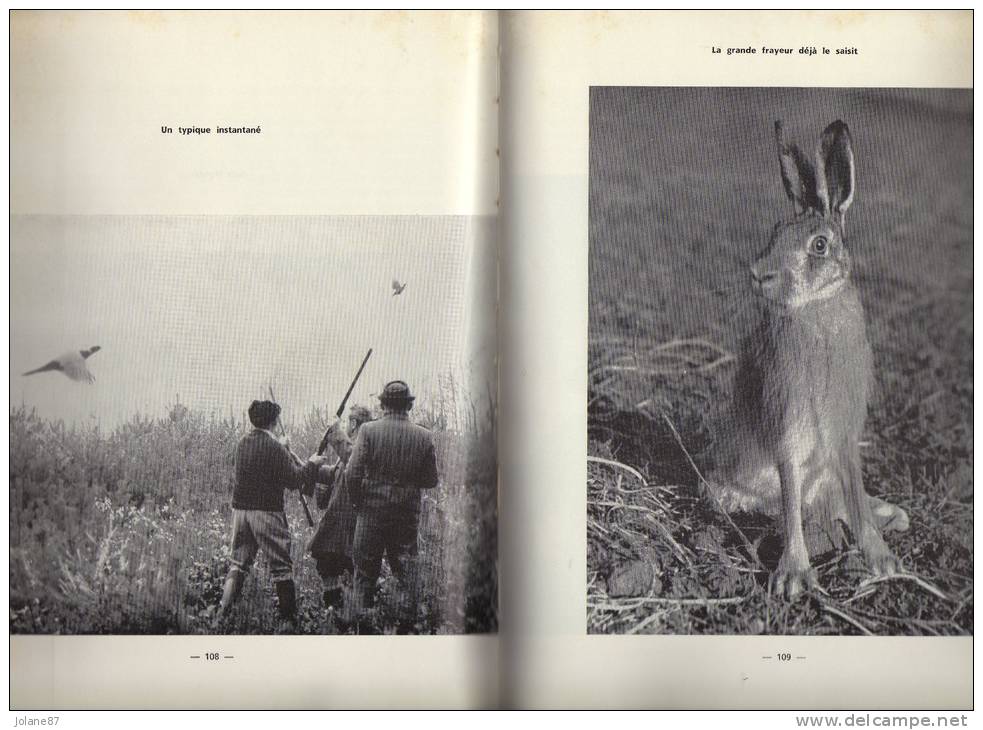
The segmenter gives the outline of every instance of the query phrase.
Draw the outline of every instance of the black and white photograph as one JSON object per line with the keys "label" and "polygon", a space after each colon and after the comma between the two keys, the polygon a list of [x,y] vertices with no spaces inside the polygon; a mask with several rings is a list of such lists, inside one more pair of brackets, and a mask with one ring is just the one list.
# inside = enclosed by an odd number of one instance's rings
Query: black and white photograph
{"label": "black and white photograph", "polygon": [[496,407],[493,219],[465,216],[101,216],[14,215],[11,220],[10,475],[10,633],[15,634],[471,634],[497,631]]}
{"label": "black and white photograph", "polygon": [[590,92],[587,539],[587,633],[650,634],[955,636],[973,633],[973,301],[972,90],[964,89],[870,88],[591,87]]}
{"label": "black and white photograph", "polygon": [[23,10],[9,19],[8,615],[11,710],[15,725],[76,723],[81,712],[158,710],[264,712],[352,709],[603,709],[947,712],[973,704],[973,10]]}

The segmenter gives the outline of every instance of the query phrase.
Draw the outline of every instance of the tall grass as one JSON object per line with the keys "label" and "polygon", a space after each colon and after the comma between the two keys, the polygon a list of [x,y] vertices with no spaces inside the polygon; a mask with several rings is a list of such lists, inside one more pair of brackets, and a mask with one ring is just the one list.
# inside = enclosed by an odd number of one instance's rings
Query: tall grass
{"label": "tall grass", "polygon": [[[206,633],[214,631],[212,617],[229,563],[234,447],[251,426],[241,420],[204,415],[176,403],[163,419],[137,415],[112,430],[46,421],[24,406],[10,411],[10,630],[14,633]],[[443,407],[413,416],[432,428],[442,482],[424,495],[420,526],[418,565],[422,597],[413,631],[425,633],[493,632],[497,627],[497,546],[495,437],[490,420],[480,423],[455,417],[469,409],[459,389],[445,391]],[[320,582],[306,548],[312,534],[294,493],[286,497],[300,607],[299,632],[327,632],[320,605]],[[261,556],[246,585],[230,631],[237,633],[271,633],[277,621],[267,566]],[[296,451],[304,456],[316,448],[326,419],[314,409],[287,430]],[[384,570],[378,631],[396,631],[387,614],[391,581]]]}

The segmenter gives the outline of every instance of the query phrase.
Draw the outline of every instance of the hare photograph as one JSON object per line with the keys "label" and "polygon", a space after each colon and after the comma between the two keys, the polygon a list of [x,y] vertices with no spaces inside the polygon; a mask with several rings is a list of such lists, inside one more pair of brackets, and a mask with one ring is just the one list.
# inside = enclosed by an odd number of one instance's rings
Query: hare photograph
{"label": "hare photograph", "polygon": [[587,631],[616,634],[972,635],[973,628],[973,299],[972,90],[966,89],[592,87],[590,91],[587,539]]}
{"label": "hare photograph", "polygon": [[467,216],[15,216],[11,218],[9,611],[11,634],[465,634],[497,631],[497,526],[494,220]]}

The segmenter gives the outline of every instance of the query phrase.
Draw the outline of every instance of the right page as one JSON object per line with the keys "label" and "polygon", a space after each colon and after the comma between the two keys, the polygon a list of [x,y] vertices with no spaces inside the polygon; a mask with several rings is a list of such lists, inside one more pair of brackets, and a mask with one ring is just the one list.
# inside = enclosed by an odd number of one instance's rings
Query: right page
{"label": "right page", "polygon": [[972,707],[973,531],[972,12],[771,12],[707,12],[511,14],[502,26],[504,191],[503,338],[503,573],[510,580],[503,615],[506,702],[519,706],[574,707],[950,710]]}

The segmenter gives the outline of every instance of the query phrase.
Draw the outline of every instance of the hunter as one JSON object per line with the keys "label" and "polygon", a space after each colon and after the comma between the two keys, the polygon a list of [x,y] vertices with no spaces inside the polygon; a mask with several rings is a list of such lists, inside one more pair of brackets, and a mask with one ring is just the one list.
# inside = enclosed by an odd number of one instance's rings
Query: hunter
{"label": "hunter", "polygon": [[270,401],[253,401],[248,410],[249,420],[255,428],[239,441],[235,454],[235,483],[233,495],[232,563],[225,582],[218,618],[225,617],[238,597],[245,579],[260,548],[266,555],[277,599],[281,634],[295,631],[297,606],[291,554],[291,538],[284,510],[284,490],[312,489],[318,468],[325,462],[324,457],[313,455],[305,464],[291,452],[287,443],[277,438],[273,430],[280,416],[280,406]]}
{"label": "hunter", "polygon": [[338,465],[330,466],[321,466],[318,473],[318,483],[315,493],[318,507],[325,509],[309,547],[311,555],[315,558],[317,571],[322,580],[324,608],[328,610],[341,609],[344,597],[343,588],[346,573],[353,574],[353,542],[356,520],[355,508],[352,503],[344,469],[352,451],[352,443],[362,425],[373,420],[371,412],[364,406],[356,405],[350,409],[348,418],[347,439],[333,439],[331,444],[339,459]]}
{"label": "hunter", "polygon": [[408,416],[415,398],[405,382],[397,380],[386,384],[379,398],[383,416],[378,420],[364,425],[359,429],[345,473],[352,501],[356,508],[356,521],[353,546],[354,573],[353,608],[356,613],[375,604],[375,585],[381,570],[381,562],[384,554],[405,595],[409,593],[411,605],[415,600],[418,586],[414,568],[422,490],[436,487],[438,478],[434,445],[429,431],[410,422]]}

